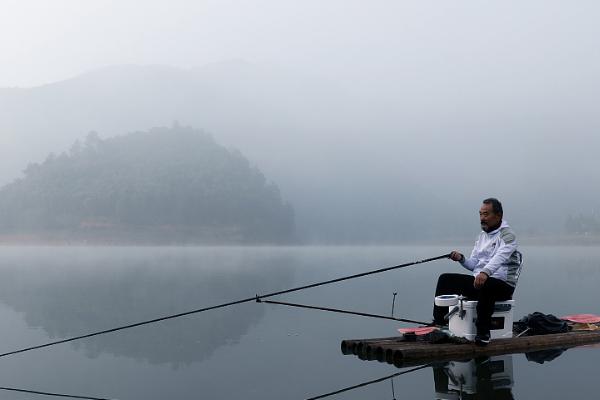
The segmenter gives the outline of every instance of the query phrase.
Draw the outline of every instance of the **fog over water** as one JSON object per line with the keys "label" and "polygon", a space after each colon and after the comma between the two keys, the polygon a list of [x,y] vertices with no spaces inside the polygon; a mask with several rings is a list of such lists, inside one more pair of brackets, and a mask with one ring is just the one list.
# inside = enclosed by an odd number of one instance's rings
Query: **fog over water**
{"label": "fog over water", "polygon": [[600,58],[598,50],[600,5],[590,0],[573,4],[551,1],[484,3],[473,2],[315,1],[147,1],[92,1],[8,1],[0,18],[0,149],[0,184],[16,180],[30,162],[42,162],[50,152],[59,154],[94,130],[103,138],[177,123],[209,132],[220,145],[238,149],[280,188],[283,198],[294,207],[297,230],[305,243],[382,243],[471,237],[477,229],[476,211],[482,198],[494,195],[504,201],[507,220],[524,236],[563,235],[567,218],[581,214],[593,219],[600,205],[597,184],[600,168],[598,156],[600,118],[597,112]]}

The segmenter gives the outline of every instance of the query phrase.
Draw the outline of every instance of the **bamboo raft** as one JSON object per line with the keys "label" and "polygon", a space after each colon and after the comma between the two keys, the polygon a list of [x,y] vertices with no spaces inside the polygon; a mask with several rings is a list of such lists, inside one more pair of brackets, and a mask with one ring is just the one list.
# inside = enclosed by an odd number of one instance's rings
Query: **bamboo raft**
{"label": "bamboo raft", "polygon": [[461,344],[448,343],[438,344],[416,341],[407,341],[401,336],[384,338],[345,340],[341,342],[342,353],[348,355],[355,355],[364,360],[375,360],[392,364],[398,367],[405,367],[419,365],[430,362],[460,360],[475,358],[482,356],[492,356],[517,353],[523,353],[560,348],[565,349],[600,342],[600,331],[573,331],[564,333],[496,339],[486,346],[478,346],[473,343]]}

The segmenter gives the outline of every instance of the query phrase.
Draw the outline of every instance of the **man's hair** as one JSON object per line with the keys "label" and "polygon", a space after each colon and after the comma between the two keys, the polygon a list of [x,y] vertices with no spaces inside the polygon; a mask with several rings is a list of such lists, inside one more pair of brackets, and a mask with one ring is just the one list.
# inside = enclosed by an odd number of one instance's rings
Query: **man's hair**
{"label": "man's hair", "polygon": [[483,200],[483,204],[491,204],[493,210],[495,214],[503,215],[503,210],[501,202],[498,199],[494,198],[488,198]]}

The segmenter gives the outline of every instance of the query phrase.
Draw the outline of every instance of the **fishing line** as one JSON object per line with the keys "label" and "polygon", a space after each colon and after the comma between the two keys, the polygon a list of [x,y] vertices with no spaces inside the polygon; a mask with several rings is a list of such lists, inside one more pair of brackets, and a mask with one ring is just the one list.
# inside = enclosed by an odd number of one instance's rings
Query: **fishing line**
{"label": "fishing line", "polygon": [[283,302],[264,300],[258,299],[257,302],[261,303],[279,305],[308,309],[324,311],[346,314],[368,317],[375,318],[391,320],[399,322],[404,322],[417,324],[430,326],[432,324],[429,322],[425,322],[408,319],[398,318],[382,315],[359,312],[326,307],[314,306],[302,304]]}
{"label": "fishing line", "polygon": [[50,396],[68,398],[80,399],[91,400],[113,400],[108,398],[92,397],[88,396],[72,395],[59,393],[47,392],[31,390],[15,388],[7,387],[0,387],[0,390],[32,394]]}
{"label": "fishing line", "polygon": [[315,400],[324,398],[332,396],[359,388],[367,386],[372,384],[377,383],[390,379],[392,379],[398,376],[413,372],[432,366],[430,362],[429,364],[422,365],[417,367],[377,379],[365,382],[345,388],[314,397],[309,398],[305,400]]}
{"label": "fishing line", "polygon": [[189,311],[161,317],[104,330],[52,342],[44,344],[20,349],[0,354],[0,358],[16,354],[43,348],[87,338],[141,326],[146,325],[212,310],[218,309],[259,300],[275,296],[326,285],[357,278],[403,268],[446,258],[449,258],[450,254],[446,254],[439,256],[425,259],[399,265],[373,270],[361,273],[324,281],[284,290],[262,295],[257,294],[253,297],[238,300]]}

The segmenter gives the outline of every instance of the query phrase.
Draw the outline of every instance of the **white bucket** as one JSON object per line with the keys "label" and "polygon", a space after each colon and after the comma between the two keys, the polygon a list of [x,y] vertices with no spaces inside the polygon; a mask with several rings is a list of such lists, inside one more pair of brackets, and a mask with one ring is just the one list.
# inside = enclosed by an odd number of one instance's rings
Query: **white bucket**
{"label": "white bucket", "polygon": [[[449,330],[453,335],[473,341],[477,333],[477,329],[475,324],[477,316],[477,301],[467,301],[463,300],[449,309],[452,311],[458,307],[458,311],[452,314],[449,321]],[[492,315],[492,324],[490,333],[491,339],[504,338],[511,338],[513,335],[513,315],[515,300],[495,302],[495,309]]]}

